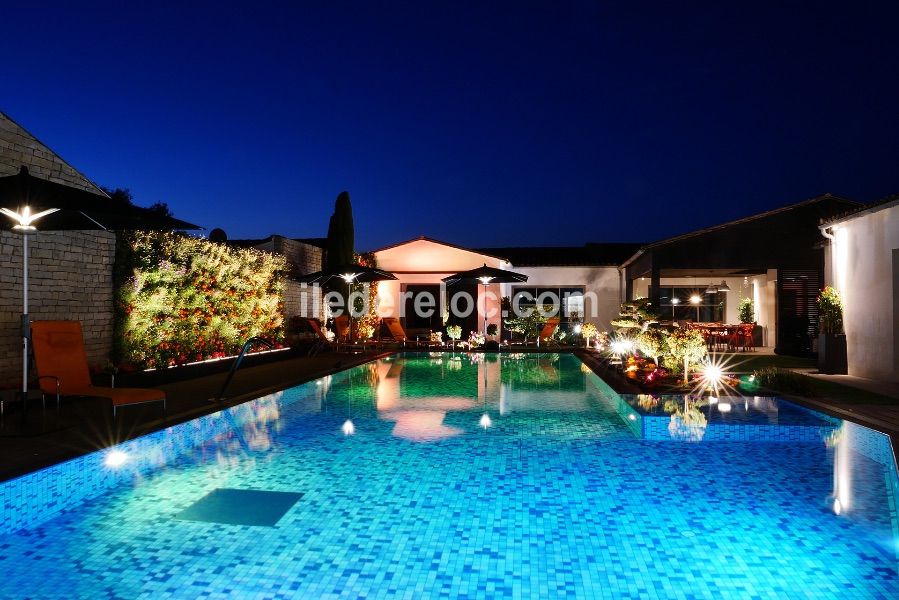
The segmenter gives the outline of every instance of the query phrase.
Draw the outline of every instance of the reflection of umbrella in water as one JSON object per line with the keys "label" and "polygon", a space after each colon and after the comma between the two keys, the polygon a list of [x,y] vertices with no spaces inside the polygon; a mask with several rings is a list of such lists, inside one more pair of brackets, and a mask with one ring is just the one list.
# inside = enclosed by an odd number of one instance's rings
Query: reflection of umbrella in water
{"label": "reflection of umbrella in water", "polygon": [[457,273],[441,280],[449,285],[461,282],[477,282],[485,286],[484,327],[484,333],[486,337],[487,324],[486,295],[486,286],[492,283],[516,283],[525,282],[529,279],[527,275],[490,267],[485,264],[482,267]]}
{"label": "reflection of umbrella in water", "polygon": [[13,220],[12,231],[23,235],[23,312],[22,316],[23,352],[22,395],[27,396],[28,366],[27,362],[30,325],[28,314],[28,236],[38,231],[35,224],[39,222],[41,230],[123,230],[136,229],[151,230],[200,229],[195,225],[167,216],[155,211],[117,202],[105,196],[31,176],[24,165],[17,175],[0,177],[0,212]]}
{"label": "reflection of umbrella in water", "polygon": [[349,305],[350,286],[354,283],[368,283],[387,280],[396,280],[395,276],[388,272],[374,268],[356,264],[342,265],[316,272],[296,278],[297,282],[323,285],[336,278],[342,280],[346,283],[347,291],[346,303],[347,307],[347,312],[350,318],[350,336],[352,340],[352,312]]}

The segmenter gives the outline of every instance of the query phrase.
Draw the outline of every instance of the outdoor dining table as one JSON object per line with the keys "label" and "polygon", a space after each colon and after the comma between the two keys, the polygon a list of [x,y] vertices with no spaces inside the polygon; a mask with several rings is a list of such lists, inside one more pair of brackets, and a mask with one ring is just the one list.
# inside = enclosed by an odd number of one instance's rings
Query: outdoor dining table
{"label": "outdoor dining table", "polygon": [[741,330],[746,326],[742,324],[694,323],[689,326],[702,332],[710,351],[715,351],[728,349],[736,351],[739,348],[746,349],[752,347],[752,343],[746,343],[741,334]]}

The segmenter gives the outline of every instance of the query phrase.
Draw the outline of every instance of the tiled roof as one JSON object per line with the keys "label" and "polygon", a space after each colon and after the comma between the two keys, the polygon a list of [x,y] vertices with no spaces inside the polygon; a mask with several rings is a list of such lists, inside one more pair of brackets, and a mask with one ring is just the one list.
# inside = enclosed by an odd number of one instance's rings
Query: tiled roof
{"label": "tiled roof", "polygon": [[480,248],[475,251],[493,255],[506,257],[514,267],[539,266],[617,266],[633,254],[642,246],[638,243],[589,243],[582,246],[521,247]]}
{"label": "tiled roof", "polygon": [[18,174],[21,166],[26,166],[31,174],[36,177],[94,193],[99,195],[107,196],[101,189],[5,114],[0,111],[0,177]]}
{"label": "tiled roof", "polygon": [[821,227],[831,224],[847,220],[863,213],[874,212],[888,208],[895,205],[899,205],[899,194],[893,194],[875,202],[857,207],[821,221]]}

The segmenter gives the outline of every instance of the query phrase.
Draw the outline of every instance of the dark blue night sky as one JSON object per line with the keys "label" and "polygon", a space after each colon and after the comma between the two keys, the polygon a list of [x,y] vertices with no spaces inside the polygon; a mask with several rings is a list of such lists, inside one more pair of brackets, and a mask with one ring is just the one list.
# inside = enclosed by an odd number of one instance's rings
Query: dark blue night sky
{"label": "dark blue night sky", "polygon": [[230,238],[263,237],[273,233],[296,237],[324,236],[335,195],[346,188],[353,199],[358,249],[370,249],[422,235],[470,246],[582,244],[587,241],[650,241],[796,202],[828,191],[868,202],[899,191],[899,2],[791,3],[777,2],[563,2],[546,2],[270,3],[123,3],[10,3],[4,4],[0,108],[94,181],[108,187],[130,187],[138,204],[166,201],[178,217],[227,232]]}

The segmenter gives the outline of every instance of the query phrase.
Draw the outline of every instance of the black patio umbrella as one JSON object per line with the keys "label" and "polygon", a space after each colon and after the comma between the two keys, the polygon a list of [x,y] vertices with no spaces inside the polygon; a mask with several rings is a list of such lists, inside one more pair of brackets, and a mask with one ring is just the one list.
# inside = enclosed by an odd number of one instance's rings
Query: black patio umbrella
{"label": "black patio umbrella", "polygon": [[[485,263],[483,266],[470,270],[461,272],[442,279],[442,281],[449,285],[462,282],[476,282],[485,286],[485,295],[486,293],[486,286],[492,283],[516,283],[525,282],[529,279],[527,275],[501,269],[488,267]],[[484,333],[486,337],[487,322],[486,307],[485,305],[484,320]]]}
{"label": "black patio umbrella", "polygon": [[296,278],[296,281],[303,283],[314,283],[323,284],[335,278],[339,278],[348,284],[355,283],[367,283],[385,280],[395,280],[397,278],[389,272],[374,268],[356,264],[342,265],[316,272]]}
{"label": "black patio umbrella", "polygon": [[27,396],[28,365],[27,361],[30,326],[28,315],[28,236],[37,233],[37,224],[44,230],[157,230],[200,229],[199,226],[147,209],[114,201],[105,196],[32,176],[23,165],[18,174],[0,178],[0,213],[12,219],[12,231],[23,234],[23,312],[22,317],[23,339],[23,367],[22,388],[23,398]]}
{"label": "black patio umbrella", "polygon": [[295,280],[301,283],[325,284],[333,279],[340,279],[346,283],[347,291],[347,311],[350,321],[350,338],[352,339],[353,324],[352,313],[349,309],[349,288],[354,283],[368,283],[387,280],[397,280],[395,276],[389,272],[374,268],[356,264],[341,265],[299,277]]}

